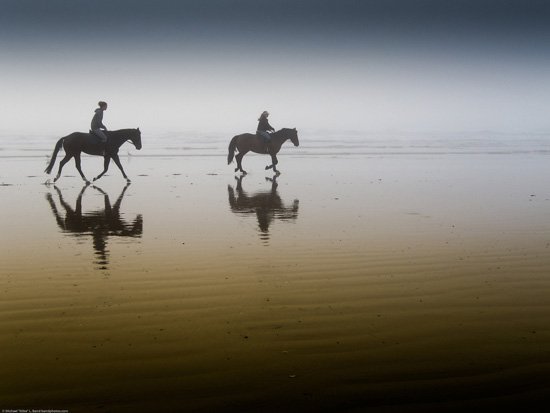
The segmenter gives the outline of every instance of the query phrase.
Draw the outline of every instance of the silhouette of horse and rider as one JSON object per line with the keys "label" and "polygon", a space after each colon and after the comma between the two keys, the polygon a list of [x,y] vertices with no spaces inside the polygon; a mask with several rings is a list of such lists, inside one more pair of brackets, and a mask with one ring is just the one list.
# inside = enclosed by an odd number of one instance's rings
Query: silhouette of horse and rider
{"label": "silhouette of horse and rider", "polygon": [[252,215],[256,215],[259,227],[261,240],[269,241],[269,227],[275,220],[286,221],[291,221],[296,220],[298,216],[299,200],[295,199],[291,204],[286,205],[281,198],[277,189],[278,186],[276,177],[265,179],[271,182],[271,188],[267,191],[261,191],[249,194],[243,189],[242,182],[245,175],[241,175],[235,178],[237,182],[235,190],[231,185],[228,185],[228,198],[231,211],[236,214],[245,216]]}
{"label": "silhouette of horse and rider", "polygon": [[[53,179],[54,183],[58,181],[64,166],[70,159],[74,158],[76,167],[84,182],[89,183],[81,168],[81,153],[104,157],[104,169],[100,174],[93,178],[93,182],[99,179],[107,172],[111,159],[115,162],[125,179],[130,183],[118,156],[119,149],[126,141],[130,141],[139,151],[142,147],[140,128],[108,131],[103,122],[103,113],[107,108],[107,102],[100,101],[93,117],[89,133],[79,132],[74,132],[58,140],[55,146],[49,163],[45,170],[48,175],[52,172],[59,151],[63,148],[66,156],[60,161],[57,176]],[[274,130],[267,120],[269,113],[265,110],[260,116],[256,133],[246,133],[234,136],[229,143],[227,160],[230,165],[235,158],[237,165],[235,172],[240,171],[244,174],[248,173],[242,167],[242,158],[250,151],[261,154],[267,154],[271,156],[272,163],[266,166],[265,170],[272,169],[277,175],[281,172],[277,169],[278,162],[277,155],[283,143],[290,139],[295,146],[299,146],[298,134],[296,129],[284,128],[278,131]]]}
{"label": "silhouette of horse and rider", "polygon": [[89,133],[75,132],[59,139],[55,147],[50,161],[45,171],[49,175],[52,170],[58,153],[62,146],[65,152],[65,156],[60,162],[58,172],[54,179],[54,183],[60,178],[61,172],[64,166],[70,159],[74,157],[77,170],[85,182],[89,183],[82,171],[81,166],[81,152],[91,155],[104,156],[104,171],[93,179],[95,181],[99,179],[107,172],[111,159],[115,162],[125,179],[130,182],[123,168],[119,158],[118,153],[120,146],[128,140],[139,150],[142,148],[140,128],[134,129],[124,129],[112,131],[108,131],[106,127],[103,123],[103,113],[108,107],[107,103],[103,101],[99,101],[91,122],[91,128]]}
{"label": "silhouette of horse and rider", "polygon": [[[228,149],[228,164],[230,164],[235,156],[237,162],[237,167],[234,172],[240,171],[244,174],[248,173],[242,167],[242,159],[246,153],[250,151],[261,154],[269,154],[272,159],[272,164],[265,167],[265,170],[272,169],[278,176],[280,173],[275,166],[278,164],[277,154],[280,150],[282,145],[286,140],[290,139],[295,146],[299,146],[298,134],[296,128],[292,129],[284,128],[276,132],[269,123],[268,119],[269,113],[264,111],[258,120],[258,124],[256,134],[247,133],[234,136],[230,142]],[[237,149],[238,155],[234,156]]]}
{"label": "silhouette of horse and rider", "polygon": [[[109,237],[122,237],[141,238],[143,231],[143,218],[139,213],[133,221],[126,221],[121,217],[120,208],[126,191],[130,184],[128,183],[122,190],[115,203],[111,204],[108,194],[98,187],[91,185],[85,185],[78,195],[74,209],[66,202],[60,189],[56,186],[53,186],[57,192],[60,206],[55,202],[51,193],[46,193],[46,198],[59,228],[64,232],[76,235],[83,238],[91,237],[97,259],[96,263],[103,269],[108,269],[108,251],[107,246]],[[90,186],[103,195],[104,199],[104,208],[83,213],[82,199],[85,192]]]}
{"label": "silhouette of horse and rider", "polygon": [[60,178],[61,172],[64,166],[70,159],[74,157],[77,170],[85,182],[89,183],[81,168],[81,152],[91,155],[104,156],[104,170],[92,180],[94,181],[98,180],[107,172],[111,159],[115,162],[125,179],[130,182],[123,168],[119,158],[118,153],[120,146],[128,140],[139,150],[142,148],[140,128],[135,129],[124,129],[113,131],[106,131],[102,132],[108,137],[107,143],[98,142],[98,138],[91,133],[75,132],[58,140],[55,147],[49,164],[45,171],[48,175],[52,170],[58,153],[62,146],[65,151],[66,155],[60,162],[58,172],[54,180],[55,183]]}
{"label": "silhouette of horse and rider", "polygon": [[[269,154],[272,160],[272,164],[265,167],[265,170],[272,169],[278,176],[279,172],[276,167],[278,163],[277,154],[280,150],[283,143],[290,139],[295,146],[299,146],[298,134],[296,129],[284,128],[271,134],[269,143],[266,147],[265,141],[260,134],[245,133],[240,135],[234,136],[230,142],[228,149],[228,155],[227,160],[229,165],[235,159],[237,163],[237,167],[234,172],[240,171],[244,174],[248,173],[242,167],[242,158],[250,151],[261,154]],[[239,152],[235,155],[236,150]]]}

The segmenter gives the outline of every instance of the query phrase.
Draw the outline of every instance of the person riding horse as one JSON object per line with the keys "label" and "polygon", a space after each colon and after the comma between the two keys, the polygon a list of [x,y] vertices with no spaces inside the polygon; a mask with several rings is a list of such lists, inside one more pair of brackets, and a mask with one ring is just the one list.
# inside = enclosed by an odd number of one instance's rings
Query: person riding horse
{"label": "person riding horse", "polygon": [[270,145],[271,135],[267,132],[275,132],[274,128],[269,124],[268,119],[269,113],[266,111],[264,111],[258,120],[259,121],[257,129],[257,134],[264,139],[266,147],[265,148],[266,153],[271,153],[271,149]]}
{"label": "person riding horse", "polygon": [[107,140],[107,136],[104,131],[108,131],[106,127],[102,121],[103,117],[103,113],[107,108],[107,103],[103,101],[99,101],[98,104],[99,108],[96,109],[93,118],[91,122],[91,132],[95,135],[100,139],[100,143],[102,147],[102,152],[105,153]]}

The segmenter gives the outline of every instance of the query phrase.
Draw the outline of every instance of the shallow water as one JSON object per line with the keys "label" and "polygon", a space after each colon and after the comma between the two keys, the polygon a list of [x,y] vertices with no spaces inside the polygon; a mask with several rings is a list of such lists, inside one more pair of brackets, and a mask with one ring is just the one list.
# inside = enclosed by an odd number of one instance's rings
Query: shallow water
{"label": "shallow water", "polygon": [[[521,406],[547,401],[550,388],[550,253],[550,155],[544,139],[536,136],[536,146],[507,139],[453,141],[446,139],[376,141],[352,139],[330,146],[330,136],[311,146],[303,138],[300,148],[285,147],[280,157],[280,177],[264,172],[265,158],[248,154],[243,161],[250,174],[237,177],[226,163],[223,139],[177,141],[174,137],[148,144],[144,135],[144,150],[123,156],[123,164],[133,183],[127,186],[115,167],[95,186],[84,186],[72,164],[68,164],[58,185],[43,185],[47,178],[41,172],[55,140],[43,142],[29,153],[23,146],[5,146],[0,171],[2,200],[0,358],[0,408],[53,408],[74,411],[432,411]],[[101,169],[101,159],[83,158],[83,168],[90,176]]]}

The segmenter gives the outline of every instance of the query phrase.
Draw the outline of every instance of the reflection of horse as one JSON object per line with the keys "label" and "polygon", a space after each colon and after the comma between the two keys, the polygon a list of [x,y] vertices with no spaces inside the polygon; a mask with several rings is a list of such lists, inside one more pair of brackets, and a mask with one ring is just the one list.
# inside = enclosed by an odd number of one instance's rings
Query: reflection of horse
{"label": "reflection of horse", "polygon": [[55,183],[59,178],[64,165],[74,156],[76,167],[82,178],[86,182],[88,182],[81,169],[81,151],[91,155],[104,156],[104,168],[103,172],[94,178],[94,181],[100,178],[107,172],[111,158],[121,171],[125,179],[129,182],[129,178],[127,177],[121,164],[118,154],[120,146],[128,140],[139,150],[142,148],[140,129],[136,129],[125,129],[113,131],[104,131],[108,138],[105,148],[105,155],[102,154],[102,150],[97,137],[89,133],[75,132],[58,140],[51,158],[51,160],[45,172],[49,174],[52,170],[58,153],[63,145],[66,154],[64,158],[60,161],[58,173],[54,180]]}
{"label": "reflection of horse", "polygon": [[298,210],[299,202],[296,198],[290,206],[285,206],[282,200],[278,193],[276,178],[265,178],[272,183],[270,191],[265,191],[257,192],[252,195],[247,194],[242,187],[242,180],[244,175],[234,178],[237,180],[236,193],[232,186],[228,185],[229,204],[232,212],[239,214],[246,215],[255,214],[257,218],[262,239],[269,240],[269,226],[275,219],[285,221],[295,220],[298,215]]}
{"label": "reflection of horse", "polygon": [[74,234],[83,237],[91,236],[93,239],[93,245],[99,260],[97,263],[101,265],[103,270],[107,268],[108,260],[107,239],[111,236],[140,238],[143,231],[143,220],[141,215],[137,215],[132,223],[125,222],[122,218],[120,212],[120,208],[122,200],[127,189],[130,184],[127,184],[122,191],[114,205],[111,205],[108,194],[98,187],[92,186],[97,190],[104,195],[104,209],[85,213],[82,212],[82,197],[89,185],[84,186],[77,197],[75,210],[65,201],[59,188],[55,187],[59,197],[59,201],[65,212],[64,217],[59,211],[51,193],[47,193],[46,196],[58,225],[62,231]]}
{"label": "reflection of horse", "polygon": [[[251,151],[262,154],[267,154],[265,140],[256,134],[246,133],[233,137],[229,145],[228,152],[228,165],[232,162],[234,155],[237,162],[237,167],[234,172],[240,171],[245,174],[247,173],[242,168],[242,159],[247,152]],[[296,129],[284,128],[271,134],[270,147],[270,153],[272,160],[272,164],[265,167],[266,170],[271,169],[278,174],[279,172],[276,168],[278,161],[276,155],[279,151],[282,145],[286,140],[290,139],[295,146],[299,146],[298,134]],[[237,155],[234,154],[236,149],[238,151]]]}

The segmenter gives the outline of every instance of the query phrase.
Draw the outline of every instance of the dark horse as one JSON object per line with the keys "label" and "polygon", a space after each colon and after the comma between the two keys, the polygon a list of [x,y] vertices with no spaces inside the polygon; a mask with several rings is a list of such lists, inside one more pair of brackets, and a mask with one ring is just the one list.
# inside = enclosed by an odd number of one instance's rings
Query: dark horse
{"label": "dark horse", "polygon": [[81,151],[90,155],[104,156],[104,171],[93,179],[95,181],[100,178],[107,172],[111,158],[121,171],[125,179],[130,182],[120,162],[118,154],[119,149],[122,144],[129,140],[139,151],[142,147],[140,130],[138,129],[124,129],[105,132],[108,138],[105,149],[105,154],[103,155],[97,137],[89,133],[75,132],[58,140],[49,164],[45,171],[48,175],[52,170],[58,153],[63,145],[66,154],[64,158],[60,161],[58,173],[54,180],[55,183],[59,178],[64,165],[74,156],[76,167],[82,178],[85,182],[89,183],[81,169]]}
{"label": "dark horse", "polygon": [[[270,154],[272,159],[272,164],[265,167],[266,170],[271,169],[279,175],[279,171],[275,168],[278,163],[276,155],[279,151],[282,145],[286,140],[290,139],[295,146],[299,146],[298,134],[296,128],[292,129],[288,128],[284,128],[271,134],[270,147],[270,152],[267,152],[265,140],[256,134],[246,133],[233,137],[228,148],[228,164],[230,164],[235,156],[237,162],[237,167],[234,172],[240,171],[246,175],[246,171],[242,169],[242,159],[247,152],[252,151],[261,154]],[[239,150],[236,156],[235,150]]]}
{"label": "dark horse", "polygon": [[91,186],[103,195],[105,208],[96,210],[84,212],[82,206],[82,199],[85,191],[91,185],[85,185],[77,196],[75,209],[65,200],[59,188],[55,186],[61,207],[59,209],[51,193],[47,193],[46,197],[59,228],[64,232],[83,238],[91,237],[98,263],[103,269],[107,269],[109,258],[109,252],[107,248],[109,237],[120,237],[141,238],[143,231],[143,217],[139,213],[133,221],[126,221],[120,211],[122,201],[129,184],[127,183],[115,203],[111,204],[108,194],[98,187]]}

